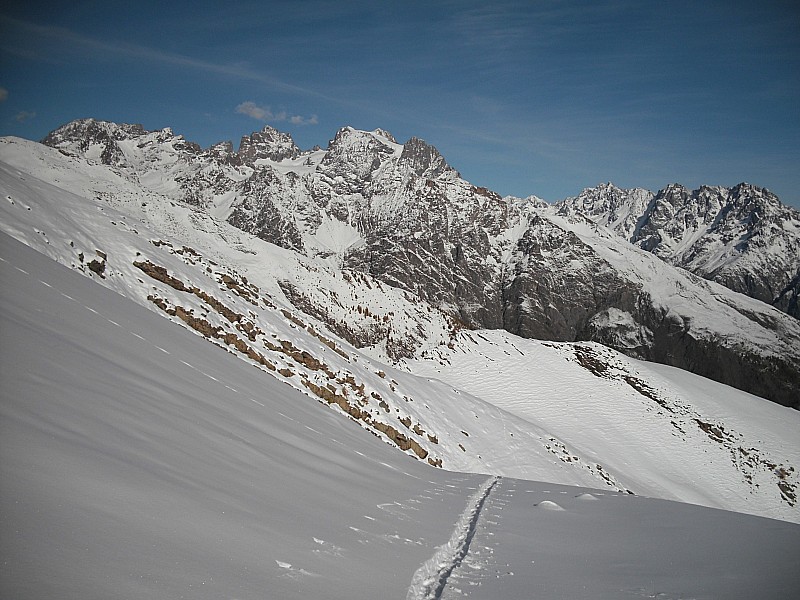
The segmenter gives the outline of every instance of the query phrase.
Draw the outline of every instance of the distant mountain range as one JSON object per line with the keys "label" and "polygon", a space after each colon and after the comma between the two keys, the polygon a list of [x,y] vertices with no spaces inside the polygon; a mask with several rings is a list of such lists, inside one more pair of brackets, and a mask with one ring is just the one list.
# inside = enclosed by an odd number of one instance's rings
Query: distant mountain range
{"label": "distant mountain range", "polygon": [[800,212],[782,204],[776,196],[767,190],[743,182],[731,188],[705,186],[692,191],[680,185],[671,185],[655,194],[639,188],[623,190],[610,183],[585,190],[577,196],[566,199],[558,204],[561,215],[579,211],[596,223],[608,228],[635,245],[674,265],[774,306],[800,319],[798,299],[800,292]]}

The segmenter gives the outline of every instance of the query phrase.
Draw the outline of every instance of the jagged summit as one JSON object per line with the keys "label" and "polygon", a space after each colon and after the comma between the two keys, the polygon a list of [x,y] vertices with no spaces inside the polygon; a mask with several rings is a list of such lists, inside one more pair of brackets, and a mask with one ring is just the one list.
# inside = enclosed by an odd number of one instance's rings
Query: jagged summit
{"label": "jagged summit", "polygon": [[132,167],[143,161],[165,161],[164,154],[171,154],[175,158],[179,156],[193,156],[199,154],[202,150],[198,144],[185,140],[182,135],[175,135],[170,127],[151,131],[145,129],[139,124],[121,124],[88,118],[73,121],[58,128],[46,136],[41,142],[64,152],[83,156],[111,166]]}
{"label": "jagged summit", "polygon": [[436,148],[428,144],[423,140],[416,137],[412,137],[404,144],[401,158],[418,177],[423,177],[434,179],[448,171],[452,171],[452,169],[447,163]]}
{"label": "jagged summit", "polygon": [[389,132],[380,128],[375,129],[371,132],[378,136],[384,137],[388,140],[393,143],[398,143],[395,137]]}
{"label": "jagged summit", "polygon": [[578,196],[565,199],[558,204],[560,214],[567,214],[572,211],[579,211],[587,215],[594,221],[615,231],[629,240],[634,237],[641,215],[645,212],[653,197],[653,193],[642,188],[622,189],[609,182],[598,185],[593,188],[586,188]]}
{"label": "jagged summit", "polygon": [[[85,118],[72,121],[52,131],[41,142],[54,147],[71,142],[81,142],[88,143],[95,139],[106,136],[118,139],[137,137],[151,132],[144,129],[141,124],[121,124],[90,118]],[[165,132],[172,133],[170,128],[166,128]]]}
{"label": "jagged summit", "polygon": [[296,158],[301,154],[301,150],[297,147],[290,133],[283,133],[266,124],[261,131],[242,137],[237,154],[240,160],[245,164],[253,165],[257,160],[262,159],[277,161]]}

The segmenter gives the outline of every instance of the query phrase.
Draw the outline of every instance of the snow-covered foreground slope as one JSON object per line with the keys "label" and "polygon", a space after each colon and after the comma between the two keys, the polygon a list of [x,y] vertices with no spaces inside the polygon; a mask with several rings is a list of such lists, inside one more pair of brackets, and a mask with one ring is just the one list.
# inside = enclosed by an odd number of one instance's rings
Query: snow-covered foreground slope
{"label": "snow-covered foreground slope", "polygon": [[[451,525],[463,507],[465,489],[485,478],[426,469],[308,397],[194,335],[68,271],[2,235],[2,377],[2,596],[6,598],[181,598],[348,598],[404,597],[414,571],[450,533]],[[415,517],[424,504],[426,518]]]}
{"label": "snow-covered foreground slope", "polygon": [[0,596],[10,598],[430,598],[481,597],[504,598],[717,598],[790,597],[800,583],[795,560],[800,550],[800,527],[789,523],[613,492],[448,472],[414,461],[280,380],[5,236],[0,234],[1,321],[0,482]]}

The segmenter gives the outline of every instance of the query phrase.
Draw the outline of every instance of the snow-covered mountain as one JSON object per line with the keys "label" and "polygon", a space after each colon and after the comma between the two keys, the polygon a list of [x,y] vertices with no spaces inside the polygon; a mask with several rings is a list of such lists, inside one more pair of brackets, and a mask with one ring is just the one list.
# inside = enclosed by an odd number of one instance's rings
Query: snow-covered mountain
{"label": "snow-covered mountain", "polygon": [[[342,129],[326,150],[299,151],[288,136],[270,129],[245,137],[237,153],[225,143],[204,150],[172,133],[89,120],[72,123],[47,137],[52,147],[13,138],[0,138],[0,201],[3,282],[3,514],[2,547],[9,575],[1,579],[9,595],[41,595],[68,578],[67,597],[91,595],[133,596],[141,584],[149,595],[327,597],[455,598],[478,586],[492,597],[514,597],[537,581],[547,593],[580,597],[589,581],[593,598],[688,593],[733,596],[796,588],[797,525],[746,518],[741,513],[800,523],[797,494],[800,412],[683,370],[640,361],[637,356],[690,367],[796,402],[800,324],[786,314],[669,265],[576,213],[564,214],[536,199],[503,198],[463,181],[434,148],[417,139],[399,145],[388,132]],[[710,548],[739,549],[720,556],[719,567],[741,574],[734,584],[710,569],[663,570],[666,562],[698,560]],[[105,582],[97,578],[112,539],[131,540],[115,552]],[[627,550],[608,554],[607,540],[622,531]],[[640,520],[668,523],[675,536],[659,534]],[[38,567],[50,569],[38,585],[27,584]],[[666,502],[675,500],[738,513],[704,510]],[[653,535],[659,536],[663,554],[647,552]],[[769,566],[776,574],[765,587],[757,579]],[[61,268],[10,239],[14,238],[69,269]],[[581,543],[554,549],[566,533]],[[587,578],[566,578],[579,561]],[[775,543],[785,561],[762,550]]]}
{"label": "snow-covered mountain", "polygon": [[609,183],[585,190],[580,194],[559,203],[561,214],[569,214],[578,211],[597,223],[610,229],[637,246],[652,253],[669,263],[762,301],[800,319],[800,212],[784,205],[768,190],[744,183],[729,188],[704,186],[694,191],[674,183],[656,194],[639,188],[624,190]]}
{"label": "snow-covered mountain", "polygon": [[[204,206],[180,200],[182,187],[163,173],[183,173],[199,165],[182,154],[189,145],[165,131],[144,134],[159,141],[130,143],[124,129],[113,156],[135,156],[112,166],[24,140],[6,139],[0,142],[4,231],[41,252],[185,327],[340,411],[410,455],[444,468],[615,489],[794,520],[797,513],[795,469],[800,460],[793,437],[800,413],[774,406],[743,393],[741,404],[778,415],[754,431],[742,425],[749,417],[727,423],[724,412],[692,393],[674,395],[686,377],[678,372],[659,384],[661,374],[598,345],[562,344],[545,351],[541,367],[526,370],[544,382],[566,362],[586,367],[570,371],[581,383],[539,393],[539,401],[571,405],[579,388],[597,399],[596,431],[608,431],[607,404],[618,405],[625,396],[620,434],[587,445],[572,422],[546,421],[511,409],[497,398],[456,382],[440,383],[423,364],[453,363],[448,353],[488,356],[479,342],[454,315],[453,303],[433,304],[422,274],[388,282],[385,271],[348,267],[366,244],[371,220],[344,223],[326,215],[315,232],[303,231],[301,252],[269,243],[214,215],[224,201],[232,214],[239,200],[210,195]],[[671,330],[647,330],[634,322],[635,309],[609,308],[591,320],[594,339],[614,331],[613,345],[642,353],[654,335],[704,341],[719,367],[734,372],[743,359],[733,349],[759,353],[766,366],[760,377],[797,354],[797,320],[675,269],[584,219],[566,219],[535,200],[505,200],[461,187],[466,203],[475,202],[473,215],[464,215],[460,204],[431,208],[423,215],[465,230],[475,226],[480,201],[518,214],[515,231],[499,230],[483,250],[507,253],[485,263],[487,272],[514,270],[516,285],[555,317],[542,326],[564,327],[556,318],[566,302],[574,302],[573,310],[588,312],[576,296],[546,296],[546,284],[565,291],[603,285],[611,300],[656,299]],[[624,437],[637,438],[646,430],[675,444],[653,461],[644,454],[618,456],[614,446]],[[337,152],[354,162],[353,148],[394,144],[388,134],[341,131],[339,135],[360,140]],[[418,215],[409,238],[434,246],[454,242],[431,235],[437,229]],[[302,166],[312,156],[322,165],[325,155],[315,151],[283,165],[285,176],[269,165],[264,169],[284,182],[296,179],[290,164]],[[255,167],[213,163],[229,182],[239,173],[244,185],[258,174]],[[371,218],[402,219],[412,210],[394,210],[384,195]],[[710,451],[724,474],[711,480],[697,473],[708,468]],[[519,374],[510,374],[507,386],[518,385],[523,395],[532,385]],[[496,358],[484,358],[476,372],[487,374],[500,367]],[[712,385],[712,397],[738,398],[739,391]],[[435,169],[459,182],[455,173],[430,151]],[[676,487],[653,474],[662,471],[682,482]],[[792,379],[778,373],[773,385],[792,386]],[[144,154],[154,157],[152,171],[144,171]],[[431,267],[430,262],[414,260],[399,265]],[[679,476],[673,465],[695,464]],[[718,348],[732,348],[730,363]],[[403,147],[393,147],[394,157],[403,157]],[[431,251],[428,261],[438,260],[439,252]],[[454,282],[461,276],[440,271]],[[299,233],[301,220],[289,220]],[[395,202],[410,201],[398,192]],[[319,251],[324,237],[329,249]]]}
{"label": "snow-covered mountain", "polygon": [[[70,156],[109,166],[113,172],[147,191],[165,195],[281,247],[361,273],[420,298],[469,327],[501,328],[524,337],[562,341],[595,340],[635,357],[679,367],[794,407],[800,396],[800,333],[798,322],[647,257],[595,229],[579,215],[565,213],[534,198],[505,198],[463,180],[432,147],[415,138],[401,145],[388,132],[341,129],[325,150],[300,151],[289,136],[268,128],[243,139],[236,154],[229,143],[203,150],[167,129],[148,133],[137,126],[85,120],[71,123],[51,133],[44,142]],[[347,337],[348,331],[319,297],[312,298],[290,282],[284,289],[296,308],[309,312]],[[411,357],[414,349],[391,335],[385,349],[390,358]],[[375,335],[359,332],[347,339],[358,346],[372,341]],[[644,202],[646,193],[632,194]]]}

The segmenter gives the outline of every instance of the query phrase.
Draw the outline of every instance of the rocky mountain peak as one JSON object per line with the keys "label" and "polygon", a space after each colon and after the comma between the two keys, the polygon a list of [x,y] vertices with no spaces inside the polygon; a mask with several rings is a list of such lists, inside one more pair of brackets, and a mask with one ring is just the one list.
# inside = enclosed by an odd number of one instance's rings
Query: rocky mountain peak
{"label": "rocky mountain peak", "polygon": [[666,202],[675,207],[679,207],[684,205],[690,196],[690,190],[682,184],[672,183],[656,193],[656,202]]}
{"label": "rocky mountain peak", "polygon": [[123,140],[136,138],[150,133],[138,124],[119,124],[89,118],[72,121],[54,130],[42,140],[43,144],[59,149],[64,152],[80,155],[99,160],[104,164],[111,165],[116,165],[124,160],[124,155],[117,142]]}
{"label": "rocky mountain peak", "polygon": [[412,137],[404,144],[400,160],[405,165],[413,171],[417,176],[434,179],[446,172],[452,170],[451,168],[435,147],[416,137]]}
{"label": "rocky mountain peak", "polygon": [[389,132],[383,129],[378,128],[378,129],[373,130],[373,134],[383,137],[387,139],[393,143],[397,143],[395,137]]}
{"label": "rocky mountain peak", "polygon": [[141,124],[119,124],[111,122],[87,118],[72,121],[50,132],[42,141],[45,145],[62,148],[76,144],[87,146],[92,143],[113,139],[117,140],[130,139],[144,135],[151,132],[144,129]]}
{"label": "rocky mountain peak", "polygon": [[575,211],[582,213],[593,221],[615,231],[627,239],[631,238],[637,229],[640,217],[648,208],[653,198],[653,193],[642,188],[622,189],[610,182],[606,182],[591,188],[586,188],[577,196],[565,199],[556,205],[559,214],[568,215]]}
{"label": "rocky mountain peak", "polygon": [[371,174],[398,152],[399,147],[393,139],[383,134],[358,130],[348,126],[341,128],[330,142],[321,164],[322,169],[331,180],[351,182],[347,187],[354,193],[360,189],[363,183],[371,178]]}
{"label": "rocky mountain peak", "polygon": [[237,154],[242,163],[252,165],[260,158],[277,162],[286,159],[295,159],[302,153],[290,134],[281,132],[266,124],[262,130],[242,137]]}
{"label": "rocky mountain peak", "polygon": [[236,166],[241,165],[241,160],[233,149],[233,145],[231,141],[222,141],[211,145],[209,148],[202,152],[202,156],[207,159],[223,164],[233,165]]}
{"label": "rocky mountain peak", "polygon": [[66,124],[53,131],[43,139],[42,143],[68,153],[99,161],[108,165],[138,169],[143,164],[160,160],[155,156],[165,152],[174,155],[192,156],[201,153],[202,149],[198,144],[185,140],[182,135],[177,135],[168,127],[158,130],[145,130],[141,124],[116,123],[93,119],[80,119]]}

